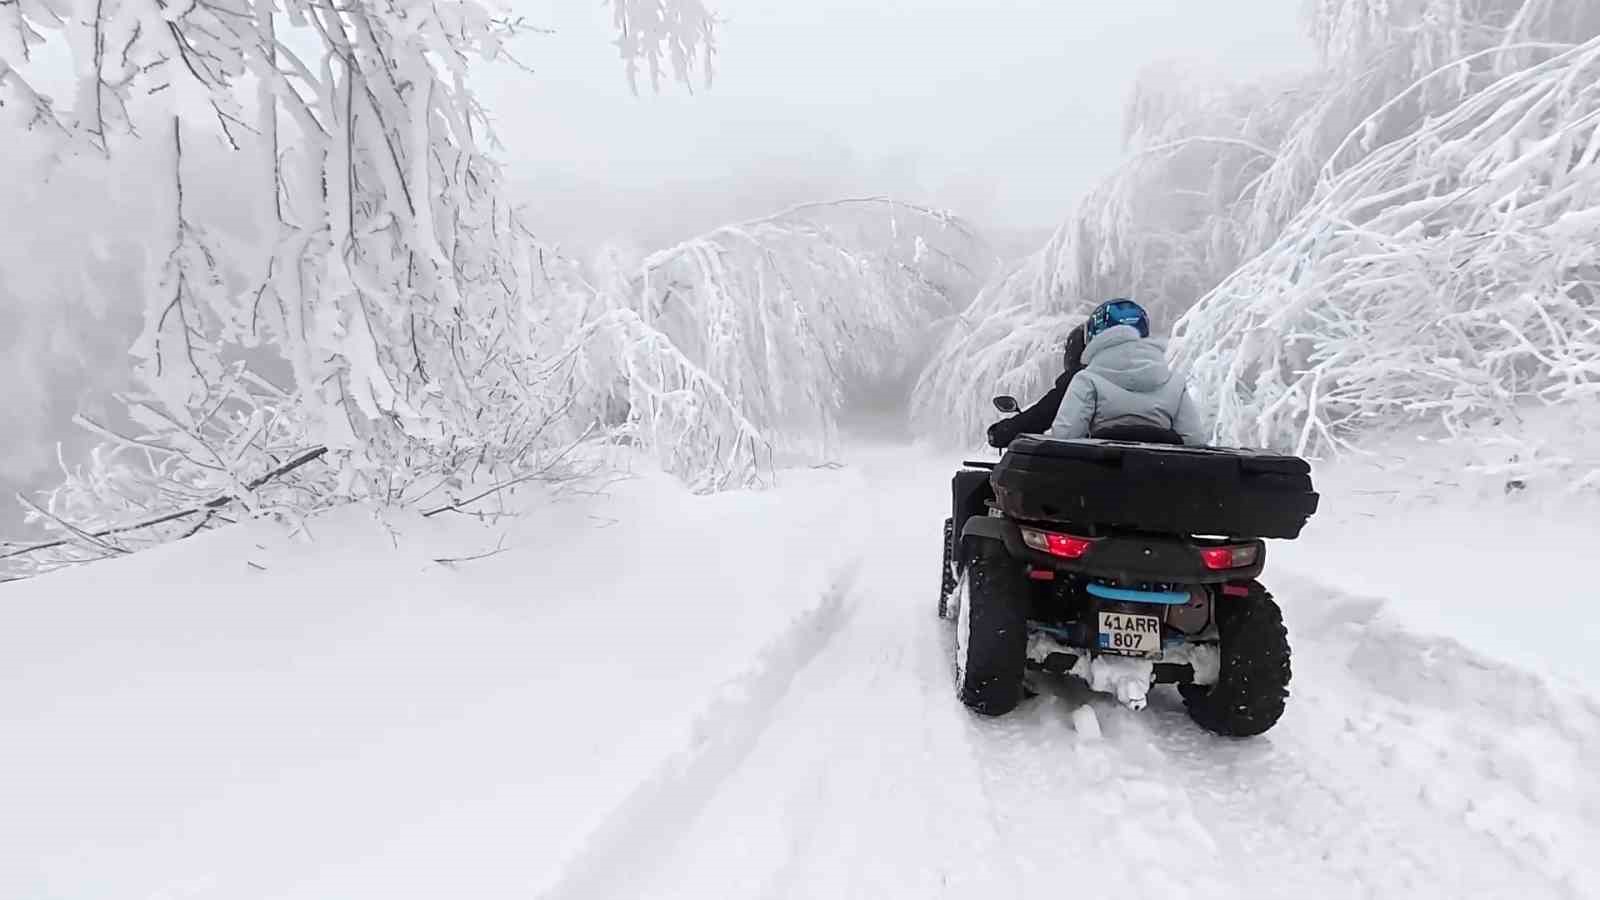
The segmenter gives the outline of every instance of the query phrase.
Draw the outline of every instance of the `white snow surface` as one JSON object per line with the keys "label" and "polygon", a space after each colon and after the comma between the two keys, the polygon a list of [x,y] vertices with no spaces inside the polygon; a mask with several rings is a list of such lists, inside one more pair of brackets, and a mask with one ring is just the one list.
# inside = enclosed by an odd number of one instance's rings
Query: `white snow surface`
{"label": "white snow surface", "polygon": [[[1600,708],[1591,666],[1599,617],[1582,555],[1542,554],[1524,540],[1467,539],[1482,528],[1386,494],[1383,520],[1364,520],[1362,496],[1339,484],[1300,542],[1273,544],[1266,580],[1284,607],[1296,656],[1289,713],[1262,739],[1225,741],[1192,725],[1172,689],[1158,686],[1138,713],[1070,679],[1039,680],[1041,694],[1001,720],[971,716],[953,695],[954,625],[935,616],[937,550],[952,460],[901,447],[857,449],[843,470],[786,472],[776,491],[693,497],[662,476],[644,474],[593,494],[528,502],[526,516],[488,524],[349,509],[311,521],[309,542],[265,521],[0,589],[0,898],[360,898],[1063,897],[1099,873],[1109,894],[1156,897],[1582,898],[1600,896]],[[1488,561],[1538,563],[1537,589],[1505,594]],[[432,561],[493,550],[503,538],[506,553],[451,565]],[[1564,547],[1593,540],[1549,525]]]}

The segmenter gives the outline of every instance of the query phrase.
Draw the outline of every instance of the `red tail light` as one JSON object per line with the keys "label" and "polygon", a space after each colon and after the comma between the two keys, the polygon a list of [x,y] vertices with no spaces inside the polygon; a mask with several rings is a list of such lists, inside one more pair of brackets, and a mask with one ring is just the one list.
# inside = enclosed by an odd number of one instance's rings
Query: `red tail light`
{"label": "red tail light", "polygon": [[1202,549],[1201,554],[1204,565],[1210,570],[1224,570],[1252,566],[1258,558],[1258,546],[1251,544]]}
{"label": "red tail light", "polygon": [[1069,535],[1038,531],[1024,528],[1021,532],[1025,544],[1033,549],[1066,559],[1078,559],[1084,556],[1093,545],[1095,540]]}

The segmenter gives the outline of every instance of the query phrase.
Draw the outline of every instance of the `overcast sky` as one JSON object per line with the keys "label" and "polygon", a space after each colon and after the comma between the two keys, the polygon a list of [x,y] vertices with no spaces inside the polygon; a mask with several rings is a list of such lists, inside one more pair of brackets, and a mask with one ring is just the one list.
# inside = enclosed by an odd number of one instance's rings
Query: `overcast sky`
{"label": "overcast sky", "polygon": [[1164,57],[1200,60],[1238,77],[1308,66],[1314,52],[1300,25],[1298,0],[914,0],[707,0],[722,18],[716,82],[709,90],[630,93],[612,45],[609,11],[600,0],[516,0],[516,9],[557,33],[525,40],[520,52],[536,69],[536,76],[487,78],[480,89],[507,145],[504,155],[522,178],[590,184],[551,201],[563,209],[597,192],[750,173],[768,164],[806,175],[850,163],[883,176],[888,191],[914,180],[932,200],[996,225],[1054,225],[1078,195],[1115,163],[1119,152],[1122,102],[1139,68]]}

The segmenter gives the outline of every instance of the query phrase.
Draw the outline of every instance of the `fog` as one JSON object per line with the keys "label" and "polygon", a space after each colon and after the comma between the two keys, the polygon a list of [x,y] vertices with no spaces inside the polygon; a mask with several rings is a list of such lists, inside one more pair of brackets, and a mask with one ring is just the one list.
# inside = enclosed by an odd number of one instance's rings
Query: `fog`
{"label": "fog", "polygon": [[1313,52],[1291,0],[1239,0],[1204,4],[1172,0],[1131,0],[1114,4],[1071,4],[1033,0],[951,0],[870,4],[833,0],[722,0],[714,5],[723,19],[713,86],[632,93],[610,46],[612,24],[600,4],[543,1],[517,7],[555,33],[524,41],[523,60],[536,70],[532,78],[502,69],[479,86],[485,105],[495,113],[507,163],[527,186],[532,218],[554,237],[583,241],[636,229],[645,239],[759,213],[792,199],[861,191],[913,195],[1000,230],[1052,227],[1083,192],[1115,164],[1121,148],[1122,103],[1140,68],[1163,59],[1184,59],[1233,79],[1310,65]]}

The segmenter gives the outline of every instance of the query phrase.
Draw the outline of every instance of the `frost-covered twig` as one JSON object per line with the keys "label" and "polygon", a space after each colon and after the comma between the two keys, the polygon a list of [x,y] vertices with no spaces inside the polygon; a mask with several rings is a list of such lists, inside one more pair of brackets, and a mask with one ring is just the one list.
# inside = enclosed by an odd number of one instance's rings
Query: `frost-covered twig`
{"label": "frost-covered twig", "polygon": [[592,428],[548,462],[536,469],[495,484],[473,495],[443,506],[426,511],[422,515],[426,518],[446,512],[459,512],[465,508],[487,498],[533,481],[550,479],[553,471],[571,451],[588,437]]}

